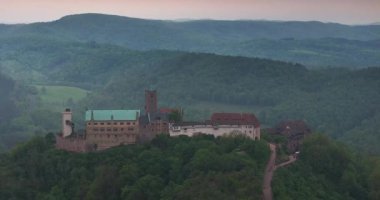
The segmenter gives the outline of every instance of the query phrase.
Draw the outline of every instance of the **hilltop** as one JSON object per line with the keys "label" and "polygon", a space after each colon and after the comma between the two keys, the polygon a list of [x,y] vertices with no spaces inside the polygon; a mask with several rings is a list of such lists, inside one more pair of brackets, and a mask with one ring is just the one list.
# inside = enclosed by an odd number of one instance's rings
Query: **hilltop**
{"label": "hilltop", "polygon": [[52,22],[15,25],[0,25],[0,38],[48,38],[61,41],[92,42],[122,46],[135,50],[175,50],[212,53],[227,55],[258,57],[302,63],[308,66],[324,66],[355,67],[355,68],[379,65],[380,50],[378,48],[380,36],[380,26],[372,25],[351,26],[333,23],[323,23],[314,21],[306,22],[292,21],[288,22],[266,21],[230,21],[200,20],[180,22],[176,21],[150,20],[98,14],[82,14],[67,16]]}

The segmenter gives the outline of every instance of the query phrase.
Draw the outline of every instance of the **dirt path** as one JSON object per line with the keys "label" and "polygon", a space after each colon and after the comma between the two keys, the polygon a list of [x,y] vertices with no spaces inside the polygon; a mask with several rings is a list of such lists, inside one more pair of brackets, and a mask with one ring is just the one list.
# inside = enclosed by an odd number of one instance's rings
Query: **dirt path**
{"label": "dirt path", "polygon": [[276,146],[273,144],[269,143],[269,146],[271,151],[271,155],[266,167],[264,176],[263,185],[263,200],[273,200],[271,184],[273,176],[274,171],[279,168],[290,164],[296,161],[297,159],[294,155],[289,156],[289,160],[280,164],[276,165],[275,166],[276,154]]}
{"label": "dirt path", "polygon": [[269,144],[271,152],[271,155],[266,167],[264,176],[263,187],[263,199],[266,200],[271,200],[273,199],[272,194],[271,183],[273,175],[273,173],[275,169],[276,151],[276,146],[273,144]]}
{"label": "dirt path", "polygon": [[289,160],[280,164],[275,166],[275,169],[277,169],[281,167],[283,167],[292,163],[296,161],[297,160],[295,156],[291,155],[290,157],[289,155]]}

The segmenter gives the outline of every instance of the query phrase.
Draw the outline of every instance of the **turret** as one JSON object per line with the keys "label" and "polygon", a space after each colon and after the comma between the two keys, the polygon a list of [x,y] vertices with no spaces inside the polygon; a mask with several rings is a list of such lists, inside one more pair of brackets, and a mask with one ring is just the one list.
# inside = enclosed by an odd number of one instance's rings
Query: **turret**
{"label": "turret", "polygon": [[152,113],[156,113],[157,111],[157,92],[154,90],[145,90],[145,114]]}
{"label": "turret", "polygon": [[62,136],[65,137],[66,137],[72,134],[73,129],[72,114],[71,110],[68,108],[67,107],[63,113],[62,111]]}

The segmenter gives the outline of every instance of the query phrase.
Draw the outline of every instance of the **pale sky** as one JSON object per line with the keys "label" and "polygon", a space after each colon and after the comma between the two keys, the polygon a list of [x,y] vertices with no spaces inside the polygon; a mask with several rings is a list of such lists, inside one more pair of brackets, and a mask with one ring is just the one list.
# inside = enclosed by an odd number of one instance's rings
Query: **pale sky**
{"label": "pale sky", "polygon": [[110,14],[140,18],[157,19],[225,19],[229,20],[244,19],[256,20],[260,19],[285,21],[288,20],[307,21],[314,20],[326,22],[335,22],[347,24],[364,24],[376,22],[380,22],[380,0],[0,0],[0,23],[24,23],[50,21],[58,19],[65,15],[85,13],[97,13]]}

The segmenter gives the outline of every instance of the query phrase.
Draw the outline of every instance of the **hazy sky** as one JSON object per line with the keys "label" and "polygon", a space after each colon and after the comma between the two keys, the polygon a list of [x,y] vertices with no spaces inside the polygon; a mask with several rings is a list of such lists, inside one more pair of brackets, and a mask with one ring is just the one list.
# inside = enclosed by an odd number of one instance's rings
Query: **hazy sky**
{"label": "hazy sky", "polygon": [[337,22],[349,24],[362,24],[376,22],[380,22],[380,0],[0,0],[0,23],[25,23],[41,21],[52,21],[69,14],[90,13],[98,13],[113,14],[132,17],[156,19],[202,19],[206,18],[213,19],[257,19],[280,20],[315,20],[327,22]]}

